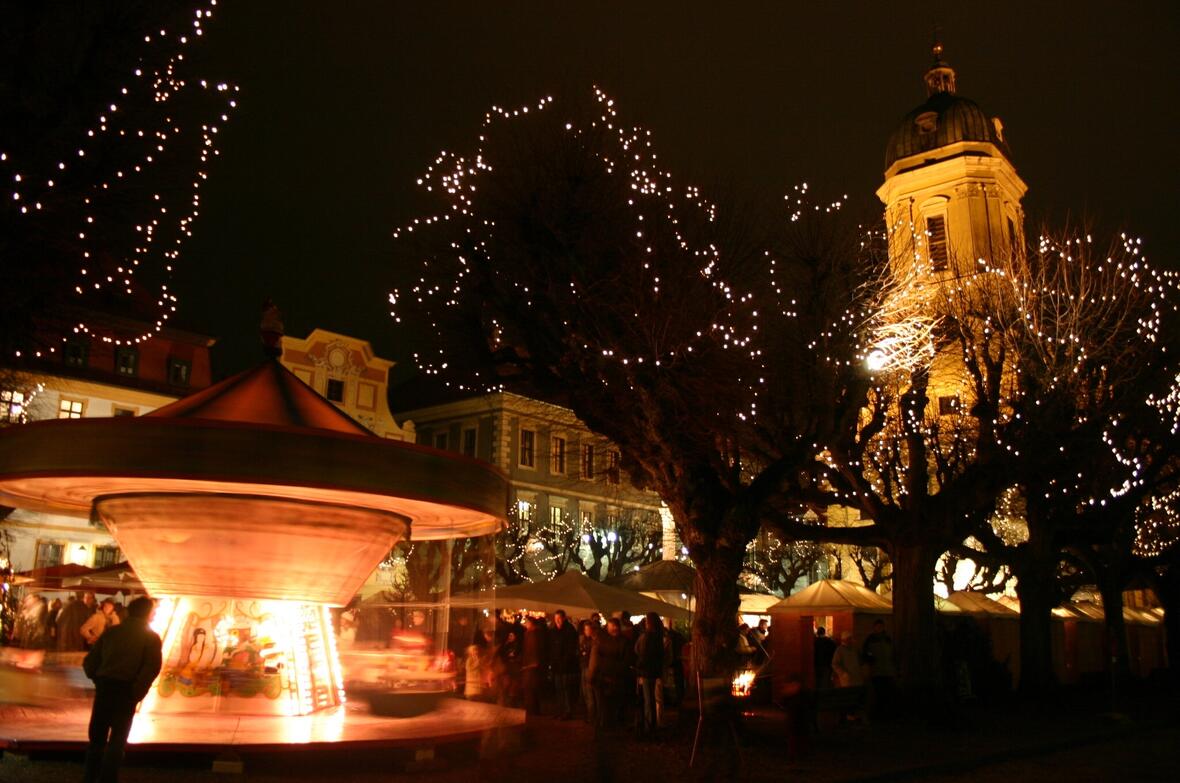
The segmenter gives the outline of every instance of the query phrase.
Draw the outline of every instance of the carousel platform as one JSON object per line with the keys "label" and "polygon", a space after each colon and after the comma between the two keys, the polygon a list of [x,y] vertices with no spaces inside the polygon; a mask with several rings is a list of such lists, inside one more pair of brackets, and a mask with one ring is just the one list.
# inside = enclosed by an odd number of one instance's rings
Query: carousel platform
{"label": "carousel platform", "polygon": [[[137,714],[132,727],[127,752],[260,753],[388,748],[424,749],[483,740],[492,734],[519,731],[525,724],[525,711],[455,698],[442,699],[434,710],[411,717],[387,717],[371,714],[368,704],[354,703],[297,718],[224,714]],[[0,750],[18,753],[49,751],[80,751],[86,748],[90,700],[75,699],[49,707],[26,707],[0,704]]]}

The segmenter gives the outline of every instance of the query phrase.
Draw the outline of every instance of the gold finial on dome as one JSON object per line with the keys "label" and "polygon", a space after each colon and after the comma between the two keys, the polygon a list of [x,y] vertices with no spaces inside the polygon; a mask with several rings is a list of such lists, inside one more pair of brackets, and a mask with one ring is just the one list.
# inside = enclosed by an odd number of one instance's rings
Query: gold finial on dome
{"label": "gold finial on dome", "polygon": [[924,76],[924,81],[926,85],[928,96],[942,93],[951,94],[956,92],[955,72],[951,66],[942,59],[944,47],[937,33],[932,48],[934,62]]}

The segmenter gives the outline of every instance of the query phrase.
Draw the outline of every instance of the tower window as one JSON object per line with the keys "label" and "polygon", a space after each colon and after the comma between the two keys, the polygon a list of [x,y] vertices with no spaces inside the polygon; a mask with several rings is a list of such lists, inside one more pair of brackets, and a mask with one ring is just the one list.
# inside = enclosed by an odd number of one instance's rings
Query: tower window
{"label": "tower window", "polygon": [[945,216],[931,216],[926,219],[927,239],[929,246],[929,255],[932,271],[938,272],[945,271],[948,265],[947,230]]}
{"label": "tower window", "polygon": [[326,396],[329,401],[342,403],[344,399],[344,380],[330,379],[327,381]]}

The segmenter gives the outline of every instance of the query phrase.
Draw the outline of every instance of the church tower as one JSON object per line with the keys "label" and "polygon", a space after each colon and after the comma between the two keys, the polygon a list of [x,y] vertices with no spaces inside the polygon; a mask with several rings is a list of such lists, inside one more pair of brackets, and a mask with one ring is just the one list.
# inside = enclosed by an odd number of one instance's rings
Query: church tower
{"label": "church tower", "polygon": [[988,117],[975,102],[956,94],[956,72],[942,59],[943,47],[937,42],[933,48],[934,62],[924,76],[927,100],[907,114],[889,140],[886,152],[884,181],[876,193],[885,206],[885,217],[893,263],[919,263],[925,272],[948,279],[972,272],[978,259],[996,259],[1023,245],[1023,210],[1020,202],[1027,188],[1012,165],[1000,118]]}

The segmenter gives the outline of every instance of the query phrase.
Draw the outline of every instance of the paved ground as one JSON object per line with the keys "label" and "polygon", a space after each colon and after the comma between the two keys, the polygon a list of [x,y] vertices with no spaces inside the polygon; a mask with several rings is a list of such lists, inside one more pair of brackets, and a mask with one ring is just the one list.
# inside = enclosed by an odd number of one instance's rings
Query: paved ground
{"label": "paved ground", "polygon": [[[819,783],[914,780],[965,783],[1132,781],[1171,781],[1180,779],[1180,719],[1172,692],[1155,692],[1134,701],[1121,716],[1106,714],[1093,700],[1082,698],[1036,709],[1014,704],[941,713],[929,722],[836,726],[809,738],[804,746],[787,742],[783,714],[765,709],[743,720],[741,741],[743,765],[721,726],[714,733],[714,744],[691,770],[688,765],[695,719],[687,713],[656,742],[637,742],[626,733],[598,735],[580,721],[564,722],[543,718],[531,721],[520,743],[489,742],[481,757],[477,746],[439,751],[438,758],[406,771],[410,758],[387,751],[246,757],[244,776],[211,773],[209,758],[197,756],[133,757],[121,778],[126,783],[156,781],[232,783],[235,779],[269,783],[309,781],[480,783],[547,781],[554,783],[645,783],[658,780],[697,781],[730,780],[770,781],[795,780]],[[76,757],[25,758],[8,754],[0,762],[0,780],[4,783],[45,783],[80,779],[81,765]]]}

